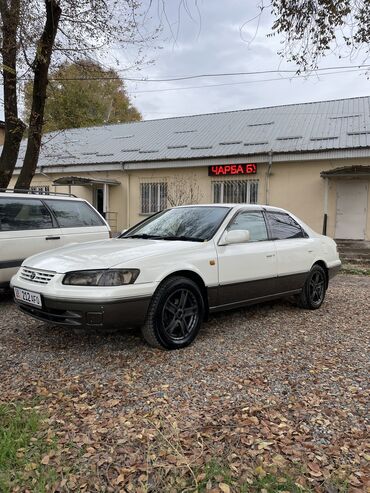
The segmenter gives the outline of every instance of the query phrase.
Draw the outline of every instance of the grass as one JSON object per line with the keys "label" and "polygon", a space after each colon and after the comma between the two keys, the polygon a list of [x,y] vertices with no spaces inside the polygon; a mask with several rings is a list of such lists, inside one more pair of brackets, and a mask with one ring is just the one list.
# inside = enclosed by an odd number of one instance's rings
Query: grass
{"label": "grass", "polygon": [[348,263],[344,264],[343,264],[340,272],[344,274],[357,275],[370,276],[370,269],[366,266]]}
{"label": "grass", "polygon": [[27,489],[33,493],[43,493],[50,491],[51,487],[56,481],[56,472],[52,467],[41,463],[42,458],[53,448],[53,444],[46,440],[43,432],[42,417],[34,408],[26,407],[20,403],[15,404],[0,404],[0,493],[6,493],[19,490],[23,491]]}

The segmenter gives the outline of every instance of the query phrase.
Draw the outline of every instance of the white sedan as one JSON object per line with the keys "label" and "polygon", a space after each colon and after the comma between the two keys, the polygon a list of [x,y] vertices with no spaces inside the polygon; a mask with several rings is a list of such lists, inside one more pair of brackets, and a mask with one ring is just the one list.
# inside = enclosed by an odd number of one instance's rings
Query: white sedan
{"label": "white sedan", "polygon": [[315,232],[293,215],[279,208],[255,205],[214,204],[176,207],[161,212],[145,220],[114,239],[71,245],[30,257],[23,262],[22,267],[12,279],[15,300],[22,312],[54,325],[62,325],[77,328],[119,328],[125,326],[141,326],[144,339],[152,346],[168,349],[182,348],[190,344],[196,336],[202,322],[209,313],[296,294],[300,306],[307,309],[318,309],[323,302],[329,281],[338,271],[341,264],[334,240]]}

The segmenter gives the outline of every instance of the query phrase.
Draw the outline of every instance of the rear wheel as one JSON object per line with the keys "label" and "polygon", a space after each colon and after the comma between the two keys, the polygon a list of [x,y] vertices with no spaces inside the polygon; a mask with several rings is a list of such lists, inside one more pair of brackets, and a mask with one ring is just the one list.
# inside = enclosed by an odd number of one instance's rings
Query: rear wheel
{"label": "rear wheel", "polygon": [[301,294],[299,296],[299,305],[304,308],[313,310],[319,308],[322,304],[324,300],[326,292],[326,288],[327,284],[326,274],[323,268],[319,265],[314,265],[311,270],[307,278]]}
{"label": "rear wheel", "polygon": [[204,310],[204,301],[199,288],[196,283],[189,279],[184,277],[171,277],[163,282],[154,295],[150,306],[145,324],[142,328],[142,334],[146,342],[153,347],[168,349],[179,349],[187,346],[194,340],[198,332],[203,318]]}

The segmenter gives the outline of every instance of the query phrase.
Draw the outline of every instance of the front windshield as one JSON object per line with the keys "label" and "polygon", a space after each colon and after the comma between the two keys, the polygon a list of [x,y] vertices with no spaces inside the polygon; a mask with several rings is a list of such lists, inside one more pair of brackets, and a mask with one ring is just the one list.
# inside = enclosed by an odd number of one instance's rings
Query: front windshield
{"label": "front windshield", "polygon": [[120,238],[136,237],[166,239],[175,239],[199,241],[209,240],[214,235],[231,208],[225,207],[199,206],[197,207],[185,207],[169,209],[158,214],[121,235]]}

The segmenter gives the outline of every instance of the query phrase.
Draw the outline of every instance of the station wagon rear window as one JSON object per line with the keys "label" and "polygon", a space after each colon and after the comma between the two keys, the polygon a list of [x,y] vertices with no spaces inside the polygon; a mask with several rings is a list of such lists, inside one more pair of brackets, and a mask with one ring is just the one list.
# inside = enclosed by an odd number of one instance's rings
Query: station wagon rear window
{"label": "station wagon rear window", "polygon": [[48,206],[54,214],[61,228],[96,226],[101,226],[105,224],[101,217],[85,202],[69,200],[56,200],[48,199],[46,202]]}

